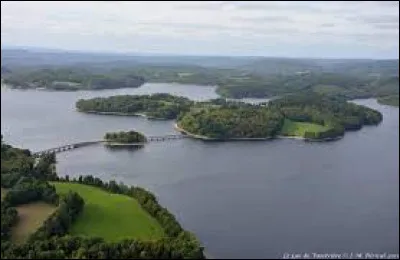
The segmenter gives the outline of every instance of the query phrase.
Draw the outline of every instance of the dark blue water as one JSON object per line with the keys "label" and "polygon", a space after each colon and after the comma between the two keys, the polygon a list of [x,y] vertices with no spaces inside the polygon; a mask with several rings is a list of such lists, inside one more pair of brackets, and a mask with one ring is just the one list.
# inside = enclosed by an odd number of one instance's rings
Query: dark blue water
{"label": "dark blue water", "polygon": [[[57,156],[59,173],[72,175],[88,174],[146,187],[157,195],[161,203],[173,212],[185,228],[195,233],[206,247],[208,253],[215,257],[242,258],[264,258],[281,257],[285,253],[399,252],[399,109],[377,104],[374,99],[356,101],[379,110],[384,114],[384,122],[376,127],[365,127],[360,131],[347,133],[342,140],[326,143],[308,143],[297,140],[277,140],[264,142],[208,143],[188,139],[150,144],[139,150],[110,150],[100,145],[86,147],[62,153]],[[1,127],[4,139],[12,144],[35,150],[45,149],[72,142],[100,139],[106,131],[135,129],[149,135],[167,134],[174,133],[172,121],[149,121],[143,118],[88,115],[74,111],[74,102],[80,98],[124,94],[168,92],[196,99],[216,98],[213,88],[165,84],[147,84],[138,89],[111,90],[92,92],[53,92],[1,90]]]}

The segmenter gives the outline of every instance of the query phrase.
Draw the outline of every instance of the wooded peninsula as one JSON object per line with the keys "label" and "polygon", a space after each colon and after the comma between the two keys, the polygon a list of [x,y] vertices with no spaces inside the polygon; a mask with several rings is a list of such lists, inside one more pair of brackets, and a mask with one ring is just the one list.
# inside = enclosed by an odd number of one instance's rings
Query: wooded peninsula
{"label": "wooded peninsula", "polygon": [[97,98],[85,100],[79,100],[76,104],[78,111],[122,113],[128,114],[138,112],[148,115],[154,115],[154,111],[165,119],[176,119],[178,130],[193,137],[208,140],[266,139],[285,136],[295,136],[311,140],[330,140],[338,138],[344,135],[345,131],[360,129],[364,125],[378,125],[382,120],[382,114],[375,110],[349,102],[342,98],[337,98],[311,93],[306,94],[288,95],[268,102],[255,105],[237,101],[228,101],[224,99],[216,99],[204,102],[195,102],[182,97],[178,97],[167,94],[159,94],[140,96],[115,96],[104,98]]}
{"label": "wooded peninsula", "polygon": [[104,182],[100,179],[89,175],[72,179],[67,175],[63,177],[58,176],[52,167],[56,162],[55,154],[49,154],[35,159],[29,150],[24,150],[16,148],[4,143],[2,138],[1,145],[1,259],[110,259],[204,259],[203,249],[194,235],[183,229],[172,214],[159,204],[155,196],[143,188],[137,187],[128,187],[122,183],[118,184],[114,181]]}
{"label": "wooded peninsula", "polygon": [[378,103],[392,106],[399,107],[399,95],[393,95],[389,96],[381,97],[377,99]]}

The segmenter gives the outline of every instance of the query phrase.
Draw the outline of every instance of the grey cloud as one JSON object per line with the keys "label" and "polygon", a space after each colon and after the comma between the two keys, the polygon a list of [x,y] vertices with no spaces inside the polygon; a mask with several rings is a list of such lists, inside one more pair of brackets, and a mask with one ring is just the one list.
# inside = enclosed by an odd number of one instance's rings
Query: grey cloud
{"label": "grey cloud", "polygon": [[317,12],[321,10],[321,9],[315,6],[313,6],[309,4],[304,4],[299,2],[295,2],[291,1],[293,2],[234,2],[234,4],[238,9],[247,10],[267,10],[286,11],[291,10],[296,11]]}
{"label": "grey cloud", "polygon": [[50,45],[56,46],[61,45],[74,48],[91,48],[94,43],[102,41],[102,48],[112,50],[119,49],[146,51],[150,48],[180,52],[186,48],[202,52],[226,52],[243,53],[257,49],[261,50],[267,46],[280,46],[284,43],[291,50],[298,49],[297,45],[309,46],[320,44],[328,54],[333,46],[341,49],[344,43],[348,44],[345,51],[353,52],[356,46],[362,46],[373,52],[383,46],[390,46],[392,52],[398,52],[399,18],[398,11],[398,2],[328,2],[253,2],[219,1],[182,3],[174,2],[163,3],[138,1],[134,4],[105,2],[77,2],[73,3],[63,2],[43,3],[39,6],[22,2],[9,2],[5,4],[1,3],[1,23],[3,43]]}
{"label": "grey cloud", "polygon": [[399,30],[399,24],[375,24],[374,27],[380,29],[390,29]]}
{"label": "grey cloud", "polygon": [[360,17],[361,21],[366,22],[364,23],[380,24],[384,24],[388,23],[389,24],[398,24],[399,22],[399,16],[397,15],[387,15],[383,16],[362,16]]}
{"label": "grey cloud", "polygon": [[232,1],[214,2],[210,2],[204,1],[204,3],[182,4],[177,5],[177,7],[182,9],[201,10],[221,10],[227,7],[233,7],[238,10],[251,11],[268,10],[285,11],[290,10],[297,11],[301,11],[316,12],[321,11],[321,8],[314,6],[310,5],[310,3],[293,2],[286,2],[280,1],[276,2],[272,1],[259,1]]}
{"label": "grey cloud", "polygon": [[335,27],[335,24],[333,23],[322,23],[324,24],[319,25],[324,28],[328,28]]}
{"label": "grey cloud", "polygon": [[272,15],[269,15],[265,16],[251,17],[235,16],[230,19],[241,21],[253,23],[268,22],[289,22],[289,23],[293,22],[293,20],[287,16]]}
{"label": "grey cloud", "polygon": [[238,32],[247,33],[255,33],[263,35],[274,34],[278,34],[299,33],[298,29],[294,28],[265,27],[261,28],[254,27],[250,26],[240,26],[234,27],[230,26],[218,25],[189,23],[174,23],[170,22],[166,23],[144,22],[139,25],[145,26],[149,26],[153,27],[162,26],[165,28],[177,29],[186,31],[190,30],[197,31],[201,30],[204,31],[210,31],[217,32],[221,34],[226,34]]}
{"label": "grey cloud", "polygon": [[389,7],[398,8],[399,6],[399,1],[371,1],[377,5],[385,7]]}
{"label": "grey cloud", "polygon": [[398,31],[399,25],[399,16],[397,15],[383,15],[379,16],[375,15],[371,15],[367,16],[365,15],[363,16],[353,16],[347,17],[347,21],[351,23],[358,23],[362,24],[369,25],[378,30],[397,29]]}
{"label": "grey cloud", "polygon": [[232,4],[232,1],[218,2],[209,2],[205,1],[201,3],[195,3],[187,4],[189,3],[179,4],[175,6],[180,9],[197,10],[221,10],[226,6],[228,6]]}

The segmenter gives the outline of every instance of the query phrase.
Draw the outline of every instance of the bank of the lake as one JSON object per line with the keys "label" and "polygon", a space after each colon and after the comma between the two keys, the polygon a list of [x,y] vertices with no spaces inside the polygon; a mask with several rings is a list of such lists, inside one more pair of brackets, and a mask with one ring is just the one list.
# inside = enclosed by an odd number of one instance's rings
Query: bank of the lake
{"label": "bank of the lake", "polygon": [[293,139],[306,141],[313,142],[321,142],[338,140],[342,138],[343,138],[343,136],[339,136],[334,138],[314,139],[307,138],[299,136],[292,136],[278,135],[273,137],[265,138],[231,138],[225,139],[211,138],[209,137],[188,132],[188,131],[182,128],[176,123],[175,122],[174,127],[177,131],[190,137],[195,139],[199,139],[205,141],[264,141],[276,139]]}
{"label": "bank of the lake", "polygon": [[378,103],[386,105],[394,106],[395,107],[399,107],[399,95],[391,95],[393,96],[388,96],[380,97],[377,99]]}
{"label": "bank of the lake", "polygon": [[202,135],[195,134],[188,131],[179,126],[178,123],[175,123],[174,126],[175,129],[179,132],[195,139],[199,139],[205,141],[262,141],[269,140],[273,139],[273,137],[263,138],[229,138],[225,139],[213,138]]}
{"label": "bank of the lake", "polygon": [[[95,114],[102,115],[106,115],[123,116],[131,116],[142,117],[149,120],[169,120],[169,119],[153,117],[149,116],[144,113],[131,113],[113,112],[109,112],[91,111],[84,111],[84,113]],[[78,110],[77,110],[79,112],[83,112]]]}
{"label": "bank of the lake", "polygon": [[[160,203],[172,212],[185,229],[194,232],[204,245],[207,253],[216,258],[281,258],[285,252],[399,252],[399,170],[398,166],[399,150],[399,108],[379,104],[372,99],[354,101],[383,112],[383,122],[377,126],[365,126],[360,131],[349,132],[338,142],[307,143],[289,139],[273,140],[266,142],[200,142],[189,138],[164,142],[151,142],[142,149],[109,149],[102,144],[85,147],[57,154],[57,171],[63,175],[91,174],[105,180],[114,179],[128,184],[147,188],[156,195]],[[213,88],[166,84],[147,84],[136,89],[66,92],[49,92],[29,90],[2,90],[1,101],[1,124],[3,136],[14,145],[36,151],[84,140],[100,140],[105,132],[135,129],[148,136],[157,135],[176,134],[173,121],[150,121],[140,117],[100,116],[75,112],[74,105],[78,99],[101,96],[146,94],[158,92],[167,92],[197,100],[216,98]]]}

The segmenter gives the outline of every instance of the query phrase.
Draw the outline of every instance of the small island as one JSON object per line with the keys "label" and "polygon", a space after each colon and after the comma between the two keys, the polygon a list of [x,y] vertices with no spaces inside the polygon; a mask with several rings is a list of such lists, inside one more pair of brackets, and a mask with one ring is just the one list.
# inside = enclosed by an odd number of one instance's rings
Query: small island
{"label": "small island", "polygon": [[121,146],[132,145],[138,145],[140,146],[147,142],[147,140],[145,136],[141,133],[134,131],[129,131],[123,132],[125,131],[122,131],[118,132],[109,132],[105,134],[104,139],[106,145],[114,146],[118,146],[123,145]]}
{"label": "small island", "polygon": [[280,137],[291,138],[299,138],[307,140],[322,141],[335,140],[342,137],[346,131],[357,130],[364,125],[378,125],[382,120],[382,114],[375,110],[348,102],[344,100],[310,93],[302,95],[290,95],[271,101],[267,104],[256,105],[244,104],[240,102],[228,102],[217,105],[198,107],[194,106],[189,112],[179,117],[176,127],[177,130],[192,137],[207,140],[262,140]]}
{"label": "small island", "polygon": [[121,95],[102,98],[96,98],[84,100],[83,99],[76,101],[76,107],[79,112],[102,114],[106,114],[128,116],[142,116],[151,119],[161,119],[166,120],[175,119],[182,112],[188,111],[193,102],[184,97],[173,96],[169,94],[159,93],[160,94],[146,95]]}

